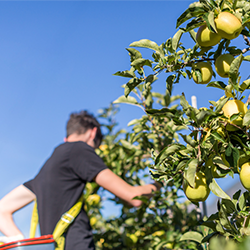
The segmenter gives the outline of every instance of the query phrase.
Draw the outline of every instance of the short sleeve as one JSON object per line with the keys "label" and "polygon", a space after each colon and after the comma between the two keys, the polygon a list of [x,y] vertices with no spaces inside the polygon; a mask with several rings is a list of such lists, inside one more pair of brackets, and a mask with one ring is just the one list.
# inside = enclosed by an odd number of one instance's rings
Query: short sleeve
{"label": "short sleeve", "polygon": [[23,184],[23,185],[34,193],[35,193],[34,190],[33,183],[33,179],[28,181],[24,183]]}
{"label": "short sleeve", "polygon": [[105,169],[107,169],[107,167],[99,156],[95,153],[94,149],[85,143],[83,142],[78,142],[80,143],[76,143],[72,149],[70,156],[70,164],[73,170],[83,181],[92,182],[98,173]]}

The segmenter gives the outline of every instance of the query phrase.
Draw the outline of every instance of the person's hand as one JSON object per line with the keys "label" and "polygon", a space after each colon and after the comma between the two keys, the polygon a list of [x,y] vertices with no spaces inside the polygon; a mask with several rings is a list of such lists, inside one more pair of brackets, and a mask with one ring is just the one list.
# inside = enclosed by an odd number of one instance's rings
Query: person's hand
{"label": "person's hand", "polygon": [[156,188],[156,191],[158,191],[162,188],[163,184],[160,182],[155,181],[153,184]]}
{"label": "person's hand", "polygon": [[20,240],[24,239],[24,236],[21,234],[14,236],[8,236],[10,237],[4,236],[0,236],[0,243],[7,243]]}

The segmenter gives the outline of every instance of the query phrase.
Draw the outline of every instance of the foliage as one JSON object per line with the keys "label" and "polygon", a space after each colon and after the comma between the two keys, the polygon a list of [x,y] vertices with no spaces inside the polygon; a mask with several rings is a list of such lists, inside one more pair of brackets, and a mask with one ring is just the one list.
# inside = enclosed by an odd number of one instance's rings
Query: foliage
{"label": "foliage", "polygon": [[[89,207],[88,213],[90,218],[94,216],[99,220],[93,225],[95,239],[97,243],[97,249],[128,249],[129,246],[133,249],[167,249],[171,247],[197,249],[197,243],[192,241],[179,241],[181,235],[191,229],[197,228],[196,223],[197,219],[200,215],[194,207],[190,207],[190,201],[184,201],[180,202],[180,195],[177,187],[169,183],[168,185],[164,184],[160,191],[156,192],[150,199],[145,197],[140,197],[143,201],[143,205],[138,208],[133,208],[129,206],[117,197],[108,198],[117,205],[122,205],[121,211],[121,215],[106,219],[101,216],[101,204],[97,207]],[[106,129],[104,143],[105,147],[101,147],[96,151],[103,159],[110,169],[120,176],[126,181],[132,185],[141,185],[149,181],[149,168],[153,163],[151,156],[151,149],[154,148],[159,152],[167,145],[180,140],[176,133],[186,127],[173,125],[173,121],[166,117],[161,116],[153,117],[146,115],[137,120],[134,120],[129,123],[132,132],[128,132],[123,129],[116,131],[116,122],[114,118],[118,110],[116,106],[112,105],[108,108],[101,110],[100,119],[104,120],[102,127]],[[151,100],[161,106],[165,101],[166,96],[156,93]],[[178,115],[178,105],[173,103],[180,98],[177,96],[170,99],[171,105],[167,108]],[[105,192],[99,189],[102,199],[105,199]],[[145,100],[141,100],[141,107],[143,107]]]}
{"label": "foliage", "polygon": [[[131,132],[121,130],[115,132],[116,123],[112,120],[113,112],[118,112],[114,106],[103,110],[101,116],[109,122],[105,126],[107,130],[107,135],[104,144],[108,146],[105,151],[98,152],[108,166],[116,173],[132,185],[141,185],[146,176],[141,176],[149,169],[152,178],[164,183],[162,190],[149,200],[142,197],[144,204],[140,209],[130,208],[116,197],[112,200],[117,204],[122,204],[122,215],[118,218],[112,218],[107,221],[101,218],[95,228],[95,236],[98,241],[98,249],[155,249],[209,249],[214,250],[216,244],[220,244],[226,249],[246,249],[249,244],[248,236],[250,231],[249,218],[249,192],[247,191],[241,195],[239,191],[231,198],[218,184],[215,178],[222,178],[228,175],[233,176],[239,173],[242,164],[250,161],[249,129],[250,123],[250,110],[246,114],[236,113],[227,118],[224,114],[222,108],[229,99],[244,100],[250,87],[250,78],[241,79],[240,70],[242,63],[249,63],[250,56],[246,54],[250,51],[249,33],[250,25],[250,2],[245,0],[201,0],[192,4],[181,15],[177,20],[177,32],[165,42],[159,45],[153,41],[146,39],[133,42],[127,49],[130,59],[130,69],[116,72],[115,75],[129,79],[124,86],[124,95],[118,98],[114,103],[127,103],[141,108],[146,113],[141,118],[130,122]],[[228,77],[221,80],[214,80],[203,86],[223,90],[225,94],[218,100],[211,100],[208,108],[197,108],[187,102],[184,92],[178,96],[171,95],[175,84],[180,84],[184,78],[192,80],[193,65],[200,61],[210,62],[213,67],[217,57],[226,53],[233,55],[234,59],[231,64]],[[241,36],[236,39],[244,39],[246,48],[237,48],[232,41],[224,38],[216,45],[212,47],[201,47],[196,41],[196,29],[205,23],[211,32],[217,33],[215,18],[223,11],[230,12],[238,18],[242,24]],[[221,199],[218,203],[218,212],[208,218],[197,218],[199,203],[182,202],[179,196],[184,178],[191,187],[195,188],[195,176],[198,171],[205,174],[207,183],[210,190]],[[166,90],[164,94],[153,92],[153,86],[161,73],[166,73]],[[189,35],[194,43],[193,48],[187,48],[181,42],[183,35]],[[145,48],[153,52],[151,58],[143,58],[142,52]],[[201,70],[194,70],[199,84],[202,78]],[[233,130],[227,129],[227,125],[233,126]],[[239,119],[243,121],[239,124],[234,121]],[[190,207],[196,209],[189,213]],[[215,78],[218,72],[213,71]]]}

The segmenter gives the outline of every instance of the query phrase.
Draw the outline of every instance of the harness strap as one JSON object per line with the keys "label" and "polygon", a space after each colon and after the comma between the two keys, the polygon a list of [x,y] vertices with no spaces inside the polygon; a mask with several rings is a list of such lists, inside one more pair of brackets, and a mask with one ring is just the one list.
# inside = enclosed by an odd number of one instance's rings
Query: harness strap
{"label": "harness strap", "polygon": [[[57,244],[56,249],[57,250],[63,250],[64,248],[65,242],[65,238],[63,235],[66,231],[69,226],[74,220],[81,210],[84,198],[84,194],[82,192],[82,194],[74,206],[61,216],[60,220],[57,223],[53,232],[53,237]],[[32,216],[30,228],[30,238],[34,238],[35,236],[36,230],[38,223],[39,219],[38,217],[37,202],[35,199],[35,202],[32,213]]]}

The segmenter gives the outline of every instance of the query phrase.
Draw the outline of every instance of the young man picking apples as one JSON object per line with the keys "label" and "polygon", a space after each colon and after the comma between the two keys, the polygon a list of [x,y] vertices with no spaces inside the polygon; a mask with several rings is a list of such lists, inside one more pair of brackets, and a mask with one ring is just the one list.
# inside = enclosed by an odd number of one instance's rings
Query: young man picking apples
{"label": "young man picking apples", "polygon": [[[134,206],[140,206],[142,201],[133,199],[134,197],[146,194],[150,194],[160,188],[158,183],[141,186],[131,186],[118,176],[108,169],[99,156],[95,153],[95,149],[101,144],[102,136],[100,125],[94,117],[85,111],[77,113],[72,113],[67,123],[67,134],[65,142],[56,147],[50,158],[45,163],[35,178],[17,187],[0,200],[0,231],[5,235],[0,240],[6,242],[22,239],[24,238],[21,232],[15,224],[12,216],[14,212],[20,209],[36,199],[37,203],[41,236],[42,235],[52,234],[55,227],[61,216],[75,204],[84,190],[86,183],[94,181],[105,189]],[[82,206],[81,211],[70,226],[65,237],[65,250],[78,250],[80,249],[91,250],[95,249],[90,225],[88,217]]]}

